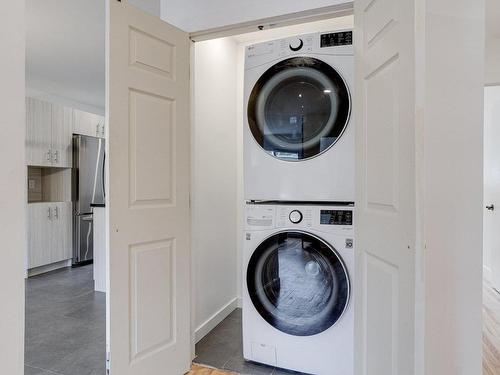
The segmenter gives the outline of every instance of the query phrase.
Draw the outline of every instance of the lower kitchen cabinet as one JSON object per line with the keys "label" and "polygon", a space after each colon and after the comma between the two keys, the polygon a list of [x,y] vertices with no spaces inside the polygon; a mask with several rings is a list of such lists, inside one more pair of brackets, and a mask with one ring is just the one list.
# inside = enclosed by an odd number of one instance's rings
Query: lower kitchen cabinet
{"label": "lower kitchen cabinet", "polygon": [[43,266],[72,258],[72,206],[71,202],[43,202],[41,203],[32,203],[28,204],[28,267],[29,269]]}

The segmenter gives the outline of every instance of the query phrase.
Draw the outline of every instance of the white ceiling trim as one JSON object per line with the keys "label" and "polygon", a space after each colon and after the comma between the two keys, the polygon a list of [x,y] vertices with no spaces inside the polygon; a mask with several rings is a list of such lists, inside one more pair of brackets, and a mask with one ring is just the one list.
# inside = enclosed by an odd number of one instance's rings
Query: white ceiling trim
{"label": "white ceiling trim", "polygon": [[190,33],[190,39],[196,42],[224,37],[232,36],[236,35],[281,27],[322,20],[351,15],[353,14],[353,2],[329,6],[273,17],[266,18],[259,20],[240,23],[201,31]]}

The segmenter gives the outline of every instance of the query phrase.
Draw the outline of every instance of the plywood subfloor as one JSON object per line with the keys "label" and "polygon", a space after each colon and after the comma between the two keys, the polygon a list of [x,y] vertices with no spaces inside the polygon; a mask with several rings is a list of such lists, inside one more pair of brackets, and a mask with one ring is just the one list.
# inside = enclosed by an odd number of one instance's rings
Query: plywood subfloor
{"label": "plywood subfloor", "polygon": [[223,371],[211,368],[193,364],[191,371],[186,375],[236,375],[236,373]]}
{"label": "plywood subfloor", "polygon": [[489,283],[485,282],[483,289],[483,375],[500,375],[500,294],[494,290]]}

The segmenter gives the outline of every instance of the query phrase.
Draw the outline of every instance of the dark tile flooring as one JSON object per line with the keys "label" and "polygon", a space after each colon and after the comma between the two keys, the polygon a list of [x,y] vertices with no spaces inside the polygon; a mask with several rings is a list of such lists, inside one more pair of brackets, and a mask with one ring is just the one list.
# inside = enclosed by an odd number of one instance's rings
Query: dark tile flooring
{"label": "dark tile flooring", "polygon": [[67,268],[31,278],[26,281],[26,322],[25,345],[25,375],[105,375],[105,294],[93,291],[92,270],[92,265],[76,268]]}
{"label": "dark tile flooring", "polygon": [[194,362],[221,369],[233,371],[245,375],[291,375],[289,374],[301,375],[301,373],[288,371],[267,366],[245,361],[243,357],[242,346],[242,324],[241,309],[235,309],[231,314],[206,336],[196,344],[196,357]]}
{"label": "dark tile flooring", "polygon": [[[25,347],[25,375],[105,375],[105,294],[93,291],[92,265],[78,268],[68,268],[30,278],[26,282],[26,324]],[[237,309],[196,345],[196,363],[233,371],[245,375],[278,375],[301,374],[245,361],[242,354],[241,310]]]}

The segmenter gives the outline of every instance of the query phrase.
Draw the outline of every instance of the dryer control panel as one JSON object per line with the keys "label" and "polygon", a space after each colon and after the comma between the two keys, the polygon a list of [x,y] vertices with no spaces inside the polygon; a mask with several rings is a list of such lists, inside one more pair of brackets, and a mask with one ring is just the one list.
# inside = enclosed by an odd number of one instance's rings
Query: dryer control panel
{"label": "dryer control panel", "polygon": [[354,54],[353,41],[353,33],[352,29],[347,29],[343,30],[338,30],[334,32],[305,34],[293,36],[287,38],[254,44],[246,47],[245,62],[245,69],[250,69],[268,63],[290,57],[299,56],[312,56],[316,54],[327,55],[351,56]]}

